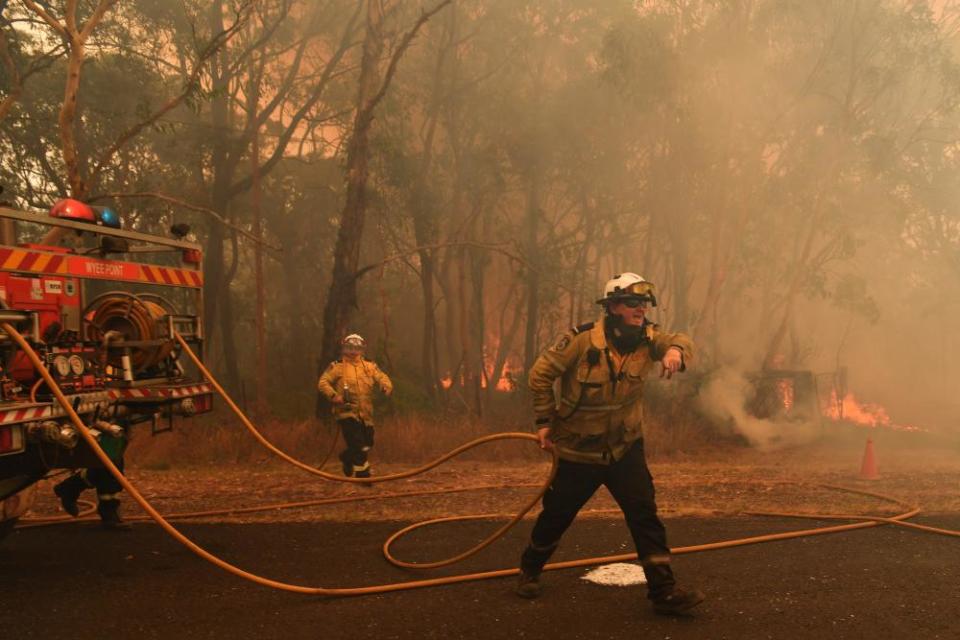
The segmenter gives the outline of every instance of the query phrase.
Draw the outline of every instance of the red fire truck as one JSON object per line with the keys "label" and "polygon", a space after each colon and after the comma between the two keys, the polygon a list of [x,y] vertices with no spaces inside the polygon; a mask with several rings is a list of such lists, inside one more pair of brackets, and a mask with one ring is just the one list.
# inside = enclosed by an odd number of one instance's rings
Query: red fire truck
{"label": "red fire truck", "polygon": [[[172,429],[175,420],[211,410],[212,390],[181,356],[174,332],[181,334],[196,352],[203,353],[202,302],[202,253],[199,245],[184,240],[187,231],[182,224],[171,227],[171,238],[124,230],[112,209],[91,207],[71,199],[58,202],[47,216],[0,207],[0,320],[12,325],[27,338],[86,425],[93,429],[104,450],[127,438],[130,426],[147,423],[153,433]],[[30,507],[36,482],[53,470],[100,466],[30,361],[5,332],[0,331],[0,536]],[[68,235],[69,248],[50,240]]]}

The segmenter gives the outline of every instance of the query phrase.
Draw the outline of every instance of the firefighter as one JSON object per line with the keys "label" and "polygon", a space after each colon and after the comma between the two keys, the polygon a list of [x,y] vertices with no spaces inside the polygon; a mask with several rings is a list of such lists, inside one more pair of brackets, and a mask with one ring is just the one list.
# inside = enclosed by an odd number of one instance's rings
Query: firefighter
{"label": "firefighter", "polygon": [[[541,448],[555,447],[560,459],[555,478],[543,498],[543,507],[521,559],[517,595],[533,599],[541,594],[540,574],[576,515],[601,485],[605,485],[622,510],[647,579],[648,597],[657,613],[682,616],[705,599],[700,591],[677,588],[671,567],[665,529],[657,514],[654,485],[645,458],[642,428],[642,381],[657,361],[661,365],[661,378],[685,370],[693,355],[693,341],[685,334],[661,332],[645,315],[648,305],[656,306],[655,287],[635,273],[623,273],[606,282],[603,298],[597,301],[605,310],[598,322],[581,325],[562,335],[554,345],[539,356],[528,374]],[[554,393],[554,382],[559,380],[559,388]]]}
{"label": "firefighter", "polygon": [[333,405],[333,412],[341,428],[346,447],[339,455],[345,477],[370,478],[371,472],[368,456],[374,442],[373,404],[372,399],[374,386],[378,385],[385,395],[390,396],[393,389],[392,381],[375,363],[362,357],[367,343],[359,334],[350,334],[341,341],[341,359],[330,364],[318,380],[318,389]]}
{"label": "firefighter", "polygon": [[[54,487],[54,493],[60,500],[63,510],[74,517],[79,515],[78,499],[83,491],[89,488],[95,488],[97,496],[97,511],[100,517],[102,528],[113,531],[129,531],[132,525],[122,519],[119,513],[119,497],[122,487],[115,477],[106,468],[100,467],[79,469]],[[99,439],[101,447],[122,474],[124,469],[124,454],[127,443],[126,430],[116,425],[110,425],[114,433],[101,432]]]}

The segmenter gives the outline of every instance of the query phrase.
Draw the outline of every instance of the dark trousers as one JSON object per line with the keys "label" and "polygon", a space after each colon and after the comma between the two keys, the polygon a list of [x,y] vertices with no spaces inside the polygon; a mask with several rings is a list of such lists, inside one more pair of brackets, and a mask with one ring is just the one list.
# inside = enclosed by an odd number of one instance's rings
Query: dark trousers
{"label": "dark trousers", "polygon": [[338,421],[346,446],[339,456],[343,466],[344,474],[348,476],[369,477],[370,473],[368,454],[374,443],[374,428],[355,418],[346,418]]}
{"label": "dark trousers", "polygon": [[669,563],[669,549],[664,526],[657,515],[653,480],[646,463],[643,442],[640,440],[633,444],[623,458],[609,465],[579,463],[560,460],[555,478],[543,498],[543,509],[535,524],[530,542],[521,559],[521,568],[529,574],[539,574],[557,547],[563,534],[572,523],[579,511],[601,486],[606,486],[622,511],[647,578],[649,598],[655,599],[669,593],[673,589],[675,582]]}
{"label": "dark trousers", "polygon": [[[85,480],[96,489],[98,496],[116,494],[122,491],[122,486],[119,482],[106,468],[98,467],[86,469]],[[123,458],[113,463],[123,474],[124,468]]]}
{"label": "dark trousers", "polygon": [[[122,486],[107,469],[99,467],[78,470],[56,485],[55,492],[66,504],[75,503],[84,490],[95,487],[97,495],[97,510],[103,520],[120,521],[117,513],[119,505],[119,494],[122,490]],[[123,459],[119,458],[114,463],[122,473],[124,469]]]}

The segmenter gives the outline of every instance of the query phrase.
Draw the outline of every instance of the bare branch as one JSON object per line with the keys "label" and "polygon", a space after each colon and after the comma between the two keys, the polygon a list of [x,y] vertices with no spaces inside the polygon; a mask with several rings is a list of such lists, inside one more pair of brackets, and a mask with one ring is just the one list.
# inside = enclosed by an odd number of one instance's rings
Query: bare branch
{"label": "bare branch", "polygon": [[[380,268],[392,262],[404,259],[424,251],[457,247],[470,247],[498,253],[518,263],[531,271],[538,271],[544,277],[543,273],[533,268],[526,259],[505,249],[506,244],[490,244],[471,241],[456,241],[420,246],[359,268],[353,275],[353,280],[358,280],[370,271]],[[573,292],[568,285],[562,282],[548,278],[544,278],[569,293]]]}
{"label": "bare branch", "polygon": [[285,1],[282,9],[278,18],[262,32],[260,36],[252,42],[232,60],[225,75],[232,76],[236,75],[238,69],[245,63],[247,59],[253,52],[258,51],[270,40],[283,21],[287,18],[291,6],[290,3]]}
{"label": "bare branch", "polygon": [[[82,28],[79,35],[80,40],[84,42],[88,39],[93,30],[100,22],[103,18],[106,12],[116,4],[119,0],[100,0],[97,6]],[[70,18],[75,16],[75,11],[68,10],[68,26]]]}
{"label": "bare branch", "polygon": [[158,192],[135,192],[133,193],[108,193],[95,195],[86,200],[90,202],[112,198],[152,198],[161,200],[178,206],[207,214],[211,216],[223,225],[237,232],[252,241],[279,252],[282,251],[282,247],[270,243],[265,240],[262,240],[252,233],[228,221],[217,212],[211,208],[191,203],[181,199]]}
{"label": "bare branch", "polygon": [[383,97],[388,89],[401,58],[423,25],[433,16],[449,4],[453,0],[442,0],[431,10],[422,12],[419,18],[412,28],[406,33],[398,46],[392,55],[379,90],[369,101],[365,108],[369,114],[373,112],[372,111]]}
{"label": "bare branch", "polygon": [[[321,98],[326,87],[333,76],[334,70],[348,50],[352,47],[351,38],[356,22],[359,17],[362,4],[358,2],[358,8],[351,18],[344,30],[338,48],[325,65],[322,76],[315,86],[311,95],[290,119],[289,123],[280,136],[271,155],[261,166],[261,174],[269,173],[276,164],[282,158],[289,143],[301,122]],[[230,195],[233,196],[243,192],[252,185],[252,176],[248,175],[237,182],[230,189]]]}
{"label": "bare branch", "polygon": [[65,19],[65,27],[71,39],[75,39],[78,34],[76,19],[76,15],[78,0],[66,0]]}
{"label": "bare branch", "polygon": [[42,7],[33,2],[33,0],[20,0],[23,4],[41,18],[65,40],[69,42],[71,38],[64,25],[62,24]]}
{"label": "bare branch", "polygon": [[179,105],[195,90],[198,78],[203,69],[204,63],[222,48],[244,25],[253,7],[260,0],[248,0],[239,10],[237,19],[232,26],[218,33],[201,51],[190,75],[185,83],[181,93],[173,97],[147,118],[122,133],[110,147],[101,154],[91,175],[91,181],[95,181],[115,154],[128,142]]}

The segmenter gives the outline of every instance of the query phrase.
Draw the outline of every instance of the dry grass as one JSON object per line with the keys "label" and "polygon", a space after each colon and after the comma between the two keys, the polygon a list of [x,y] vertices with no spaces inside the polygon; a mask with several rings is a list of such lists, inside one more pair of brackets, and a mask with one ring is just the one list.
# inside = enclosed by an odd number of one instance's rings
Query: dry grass
{"label": "dry grass", "polygon": [[[416,464],[432,459],[472,439],[499,432],[533,432],[532,417],[527,410],[518,406],[481,419],[464,411],[442,411],[426,414],[389,415],[377,420],[375,449],[380,457],[397,462]],[[192,421],[177,428],[174,432],[136,438],[134,445],[139,460],[146,466],[171,466],[217,463],[250,463],[270,459],[270,454],[260,447],[235,417],[222,410],[216,414]],[[654,411],[650,411],[644,429],[648,455],[659,457],[704,453],[719,447],[729,448],[733,443],[729,437],[709,428],[700,417],[690,413],[685,402],[660,402]],[[280,421],[273,419],[255,422],[263,434],[278,447],[294,456],[316,462],[324,459],[331,448],[342,448],[342,442],[334,445],[333,440],[337,435],[336,422],[329,418],[322,420]],[[514,442],[490,443],[463,455],[462,460],[505,460],[528,461],[539,459],[540,453],[532,445]]]}
{"label": "dry grass", "polygon": [[[218,463],[256,463],[270,459],[271,455],[256,442],[237,419],[217,417],[182,426],[171,433],[135,438],[132,448],[143,466],[176,466]],[[515,420],[489,421],[452,414],[426,418],[418,416],[393,416],[377,421],[375,449],[378,456],[392,461],[418,464],[436,457],[470,440],[489,434],[507,431],[531,431]],[[294,422],[267,420],[257,425],[266,438],[279,448],[296,457],[315,463],[322,461],[333,448],[338,450],[343,447],[342,441],[333,444],[338,436],[336,424],[331,420],[309,420]],[[519,443],[496,442],[464,454],[462,460],[531,460],[540,457],[534,446]]]}

